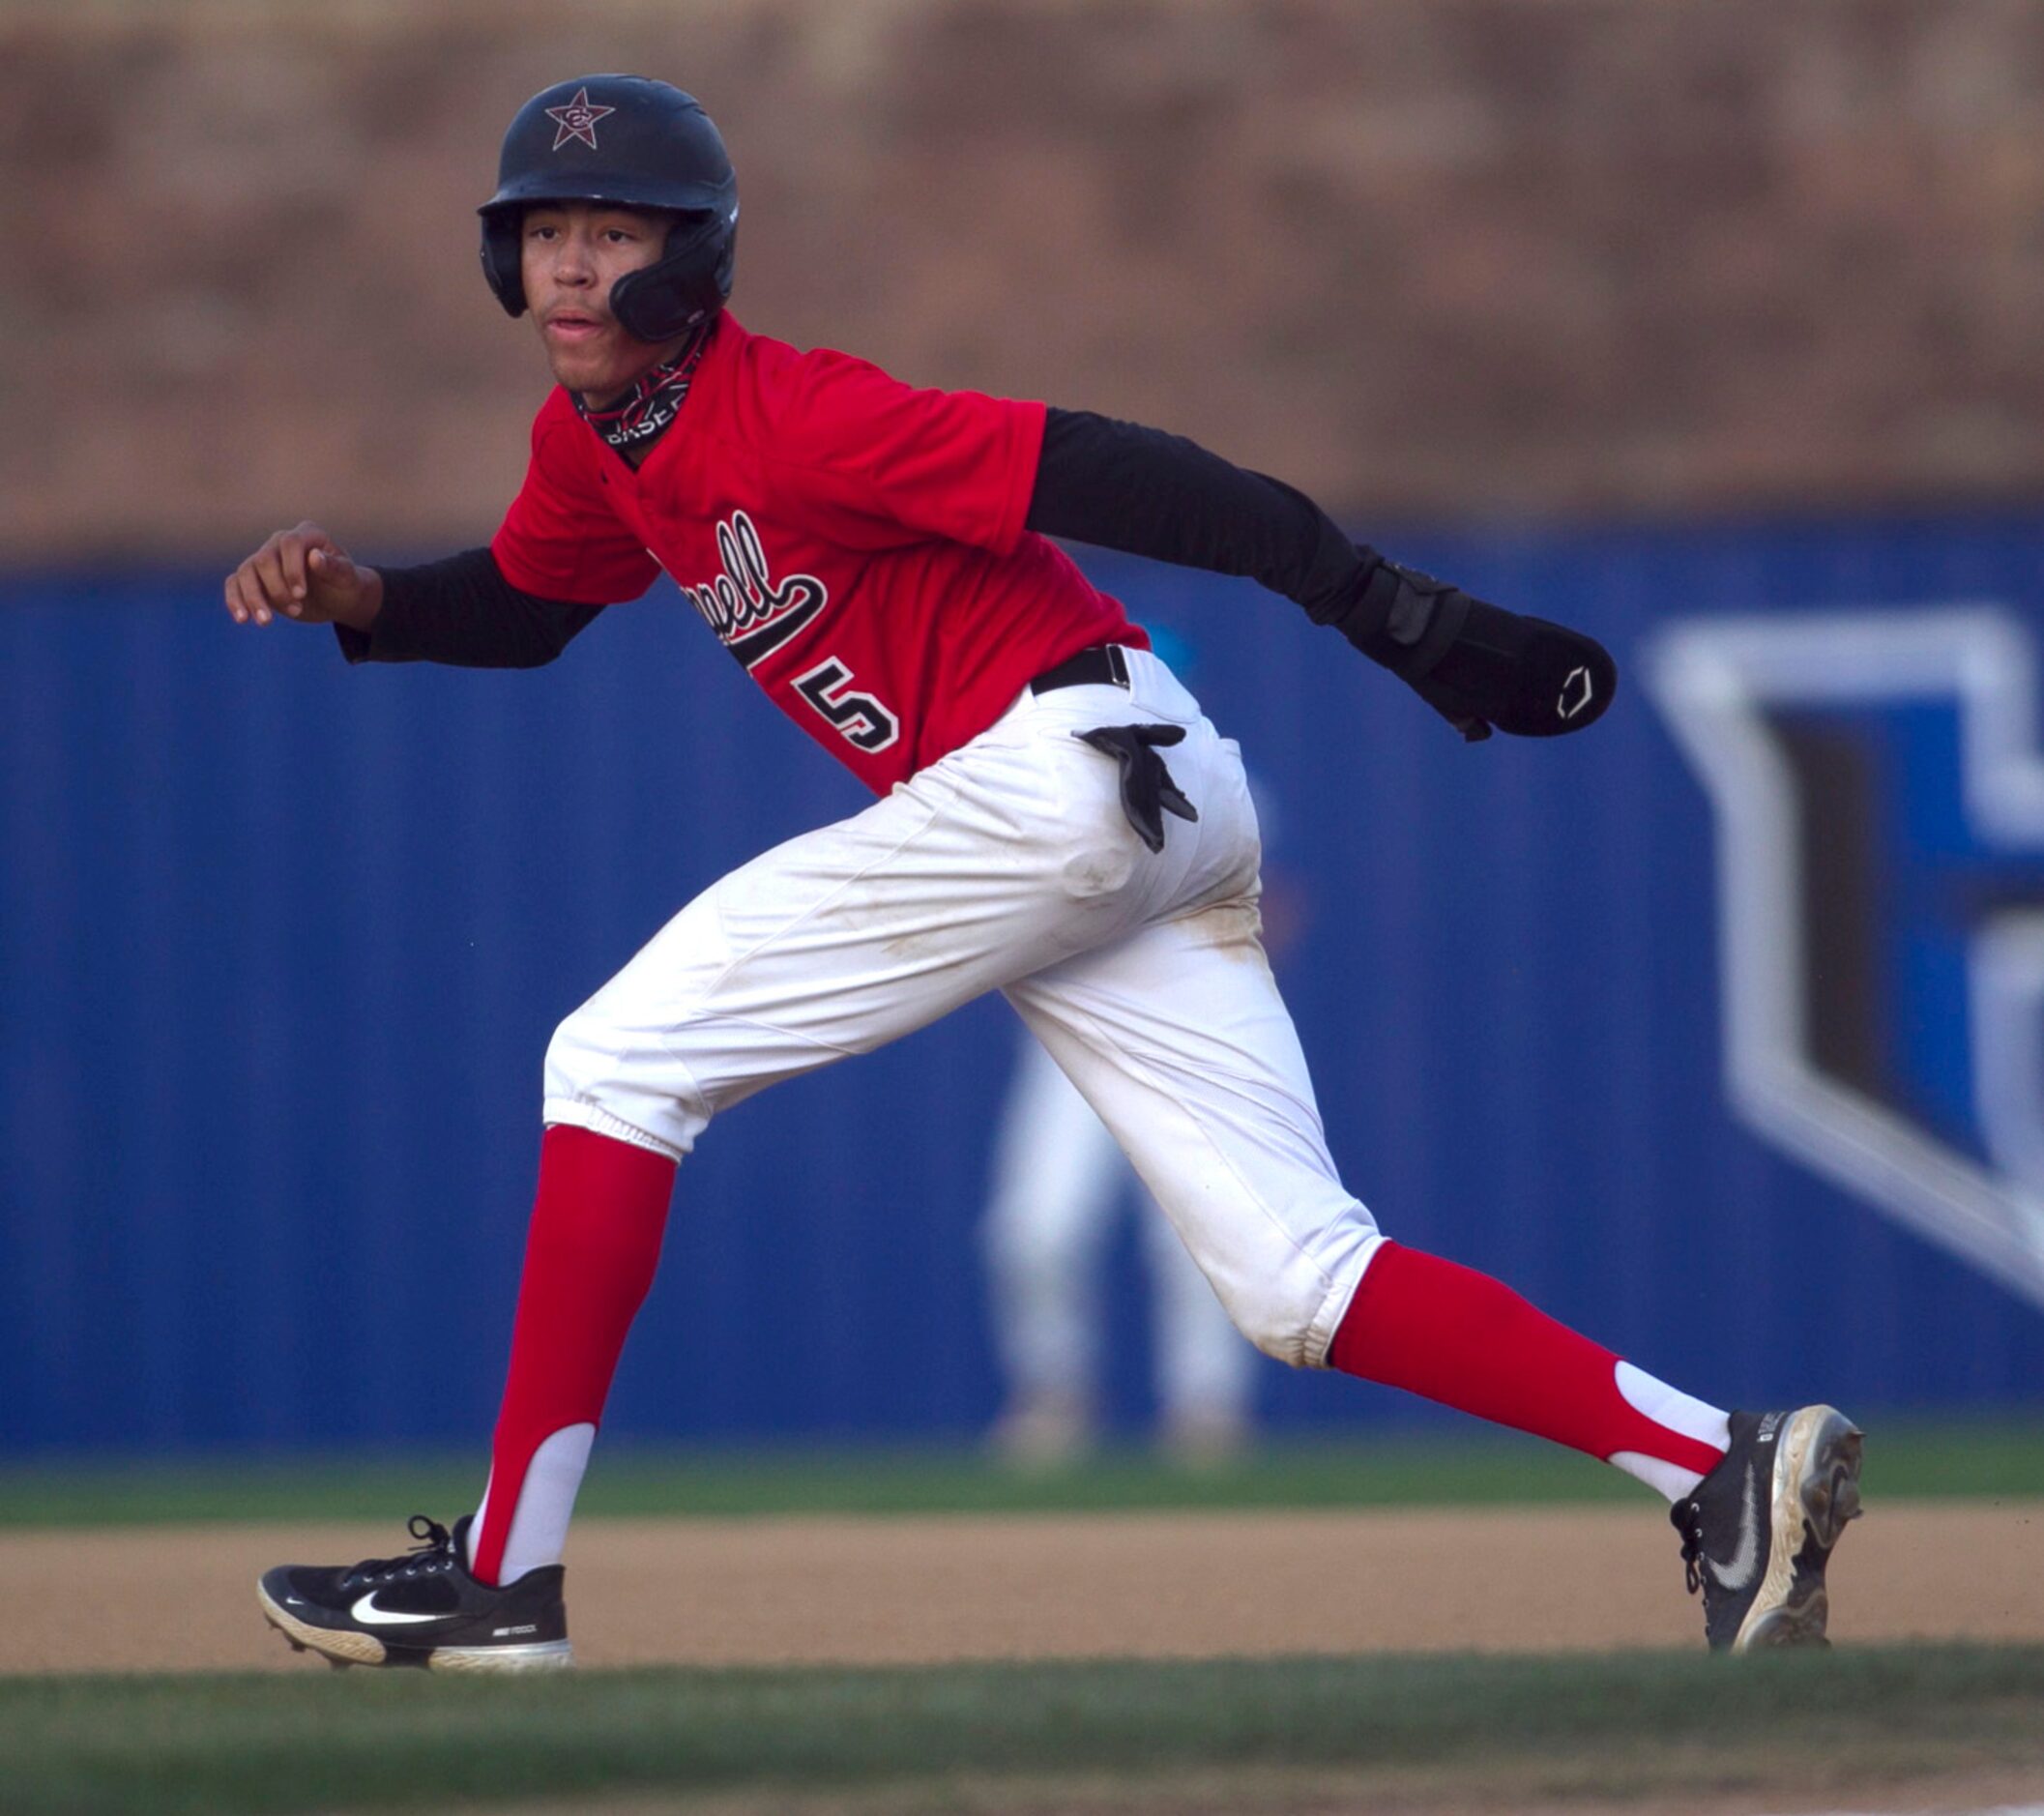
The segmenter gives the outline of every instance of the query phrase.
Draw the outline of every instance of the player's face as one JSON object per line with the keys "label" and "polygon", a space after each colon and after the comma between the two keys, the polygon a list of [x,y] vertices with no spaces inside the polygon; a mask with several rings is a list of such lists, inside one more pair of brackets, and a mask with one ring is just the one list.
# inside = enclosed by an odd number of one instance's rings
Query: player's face
{"label": "player's face", "polygon": [[674,351],[679,342],[656,344],[635,339],[613,316],[607,305],[611,286],[621,276],[657,261],[671,218],[663,213],[568,201],[528,209],[522,221],[521,265],[526,298],[557,382],[600,405],[628,390],[640,376]]}

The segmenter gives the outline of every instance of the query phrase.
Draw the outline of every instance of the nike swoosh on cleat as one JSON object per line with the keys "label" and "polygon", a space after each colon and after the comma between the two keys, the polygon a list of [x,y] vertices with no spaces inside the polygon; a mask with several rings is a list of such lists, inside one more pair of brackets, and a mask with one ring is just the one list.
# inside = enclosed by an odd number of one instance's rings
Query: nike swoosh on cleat
{"label": "nike swoosh on cleat", "polygon": [[1705,1563],[1721,1588],[1734,1594],[1741,1591],[1752,1581],[1759,1567],[1759,1529],[1753,1466],[1749,1463],[1742,1496],[1740,1533],[1737,1546],[1731,1558],[1722,1564],[1706,1556]]}
{"label": "nike swoosh on cleat", "polygon": [[446,1619],[444,1615],[423,1614],[387,1610],[376,1605],[375,1593],[371,1592],[360,1598],[350,1609],[351,1618],[364,1625],[388,1625],[428,1623]]}

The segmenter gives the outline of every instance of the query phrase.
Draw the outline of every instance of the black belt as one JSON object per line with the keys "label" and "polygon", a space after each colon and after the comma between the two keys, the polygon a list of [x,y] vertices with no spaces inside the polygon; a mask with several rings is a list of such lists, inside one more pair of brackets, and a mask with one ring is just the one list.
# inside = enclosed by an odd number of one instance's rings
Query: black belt
{"label": "black belt", "polygon": [[1030,684],[1032,693],[1037,695],[1073,686],[1109,685],[1126,689],[1131,686],[1124,647],[1113,644],[1103,644],[1084,649],[1035,678]]}

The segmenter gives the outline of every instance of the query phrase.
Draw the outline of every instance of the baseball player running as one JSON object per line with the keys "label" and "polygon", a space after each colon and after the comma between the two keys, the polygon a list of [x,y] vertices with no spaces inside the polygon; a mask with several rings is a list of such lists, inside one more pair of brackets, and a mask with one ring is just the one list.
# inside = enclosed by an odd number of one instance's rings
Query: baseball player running
{"label": "baseball player running", "polygon": [[1239,756],[1124,613],[1048,540],[1054,536],[1257,579],[1406,683],[1468,738],[1580,732],[1609,707],[1616,669],[1589,637],[1497,607],[1352,542],[1301,493],[1159,431],[1039,403],[913,389],[860,360],[755,336],[728,312],[739,200],[724,143],[695,100],[644,77],[591,74],[536,95],[510,124],[495,194],[481,208],[483,274],[510,314],[532,314],[556,383],[536,417],[526,482],[490,544],[418,568],[370,569],[312,521],[271,536],[224,583],[234,623],[331,622],[349,660],[538,665],[663,571],[771,700],[874,789],[869,808],[765,852],[691,900],[556,1032],[545,1058],[540,1167],[504,1396],[481,1507],[450,1530],[415,1515],[410,1553],[338,1567],[278,1567],[260,1579],[261,1609],[291,1642],[340,1662],[494,1671],[568,1664],[561,1560],[572,1507],[624,1340],[655,1273],[677,1166],[718,1111],[772,1084],[888,1041],[999,988],[1113,1132],[1245,1336],[1273,1358],[1390,1385],[1601,1457],[1667,1496],[1713,1648],[1822,1643],[1828,1553],[1858,1507],[1860,1433],[1831,1407],[1730,1415],[1651,1377],[1480,1274],[1388,1240],[1331,1166],[1303,1056],[1258,943],[1259,837]]}

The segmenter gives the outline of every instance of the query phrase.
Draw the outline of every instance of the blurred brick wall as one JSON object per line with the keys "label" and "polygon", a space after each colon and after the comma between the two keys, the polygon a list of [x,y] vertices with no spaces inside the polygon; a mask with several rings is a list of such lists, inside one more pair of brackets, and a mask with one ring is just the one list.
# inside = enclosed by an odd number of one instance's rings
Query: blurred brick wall
{"label": "blurred brick wall", "polygon": [[737,309],[755,330],[859,350],[917,381],[1045,396],[1170,425],[1298,482],[1357,517],[1872,506],[2029,498],[2044,479],[2044,8],[2028,0],[821,0],[260,4],[11,0],[0,34],[0,556],[216,554],[308,511],[366,547],[481,539],[516,482],[543,374],[527,330],[497,312],[475,272],[473,207],[489,189],[500,130],[522,98],[562,73],[625,67],[673,78],[702,96],[732,142],[746,201]]}

